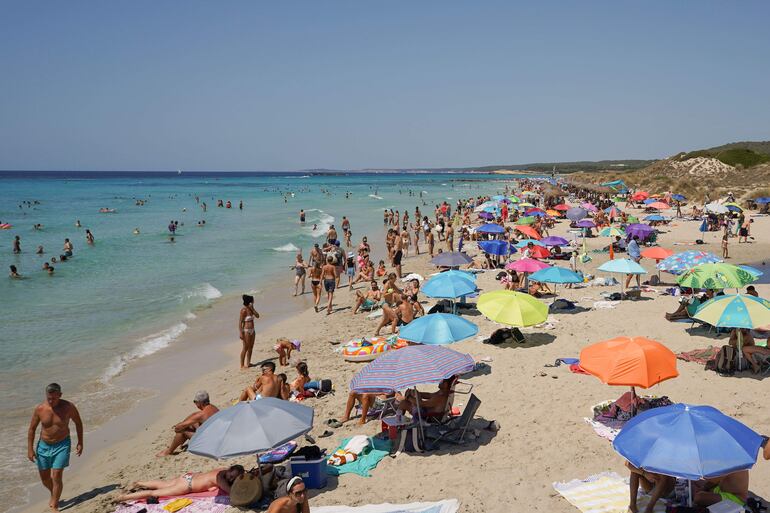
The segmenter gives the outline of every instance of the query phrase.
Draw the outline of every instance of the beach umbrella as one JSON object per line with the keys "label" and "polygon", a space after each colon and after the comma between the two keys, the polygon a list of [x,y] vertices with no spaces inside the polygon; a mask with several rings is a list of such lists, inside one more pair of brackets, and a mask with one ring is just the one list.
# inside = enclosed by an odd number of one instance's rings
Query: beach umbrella
{"label": "beach umbrella", "polygon": [[[614,259],[606,262],[596,269],[600,271],[612,273],[618,273],[626,275],[629,274],[646,274],[646,270],[641,266],[632,260],[628,259]],[[621,286],[621,297],[624,295],[624,281],[621,277],[619,281]]]}
{"label": "beach umbrella", "polygon": [[524,190],[526,191],[522,191],[521,195],[524,196],[536,196],[539,194],[537,193],[532,191]]}
{"label": "beach umbrella", "polygon": [[520,201],[520,199],[519,198],[515,196],[512,196],[508,198],[511,203],[519,203]]}
{"label": "beach umbrella", "polygon": [[642,337],[618,337],[613,339],[592,344],[582,349],[579,356],[581,368],[600,379],[604,384],[624,386],[648,388],[663,381],[679,376],[676,364],[676,355],[664,345],[659,342]]}
{"label": "beach umbrella", "polygon": [[504,233],[504,228],[498,224],[488,223],[476,228],[476,232],[480,233],[484,233],[499,234]]}
{"label": "beach umbrella", "polygon": [[556,236],[550,236],[543,238],[539,241],[541,245],[548,246],[564,246],[569,244],[568,240],[562,237]]}
{"label": "beach umbrella", "polygon": [[[546,248],[542,246],[534,246],[530,251],[530,257],[535,258],[547,258],[551,256],[550,251]],[[527,249],[526,247],[519,250],[521,253],[525,252]]]}
{"label": "beach umbrella", "polygon": [[547,305],[528,294],[507,290],[498,290],[480,295],[477,304],[478,310],[489,319],[495,322],[512,326],[526,327],[542,323],[547,319],[548,311]]}
{"label": "beach umbrella", "polygon": [[477,212],[481,212],[486,208],[492,207],[494,208],[497,206],[495,202],[489,201],[488,202],[480,203],[482,204],[478,205],[474,208],[474,212],[479,213]]}
{"label": "beach umbrella", "polygon": [[478,326],[460,316],[444,313],[433,313],[415,319],[405,326],[401,327],[399,333],[399,338],[412,342],[430,345],[439,345],[450,344],[474,336],[478,333]]}
{"label": "beach umbrella", "polygon": [[496,195],[491,197],[491,199],[497,201],[506,201],[509,199],[505,196],[501,195]]}
{"label": "beach umbrella", "polygon": [[195,432],[188,445],[188,451],[193,454],[218,459],[257,454],[277,447],[310,431],[313,426],[314,412],[312,408],[293,402],[272,398],[263,398],[255,401],[240,402],[217,412],[202,424]]}
{"label": "beach umbrella", "polygon": [[432,258],[430,262],[435,266],[444,267],[458,267],[472,262],[472,258],[462,252],[443,252]]}
{"label": "beach umbrella", "polygon": [[528,278],[534,281],[554,284],[554,294],[556,294],[556,284],[579,283],[583,283],[583,276],[569,269],[563,267],[554,266],[542,269],[533,273]]}
{"label": "beach umbrella", "polygon": [[708,204],[703,208],[707,212],[717,214],[725,214],[729,212],[728,208],[724,205],[717,203],[713,202]]}
{"label": "beach umbrella", "polygon": [[518,225],[513,228],[517,231],[528,237],[533,239],[540,240],[541,236],[535,229],[530,226],[518,226]]}
{"label": "beach umbrella", "polygon": [[500,213],[500,208],[497,206],[488,206],[481,212],[495,215]]}
{"label": "beach umbrella", "polygon": [[586,217],[588,213],[585,209],[578,207],[573,207],[566,211],[567,218],[574,222],[576,222]]}
{"label": "beach umbrella", "polygon": [[659,261],[664,259],[674,254],[674,251],[658,246],[647,248],[641,252],[641,256],[645,258],[653,259]]}
{"label": "beach umbrella", "polygon": [[[716,327],[751,329],[770,324],[770,301],[749,295],[736,294],[717,296],[700,305],[692,317]],[[742,359],[742,334],[739,330],[737,340],[738,366],[740,370]]]}
{"label": "beach umbrella", "polygon": [[445,298],[452,299],[474,293],[477,288],[474,277],[471,274],[460,271],[447,271],[436,275],[428,280],[420,289],[426,296],[434,298]]}
{"label": "beach umbrella", "polygon": [[567,211],[571,208],[568,204],[562,203],[554,206],[553,209],[559,211]]}
{"label": "beach umbrella", "polygon": [[540,208],[536,207],[532,207],[525,210],[525,215],[530,216],[528,215],[532,215],[535,213],[544,213],[544,211]]}
{"label": "beach umbrella", "polygon": [[757,277],[751,273],[735,265],[724,263],[707,263],[698,265],[691,269],[686,271],[679,276],[677,280],[680,286],[698,289],[710,289],[719,290],[727,288],[739,288],[752,282],[756,281]]}
{"label": "beach umbrella", "polygon": [[579,206],[582,208],[590,212],[596,212],[599,210],[596,206],[589,202],[584,202]]}
{"label": "beach umbrella", "polygon": [[517,248],[521,248],[525,247],[530,243],[531,243],[536,246],[544,246],[546,245],[542,242],[534,239],[523,239],[518,242],[515,246]]}
{"label": "beach umbrella", "polygon": [[536,216],[532,215],[534,216],[528,216],[520,217],[515,223],[515,225],[530,225],[535,223],[536,221]]}
{"label": "beach umbrella", "polygon": [[642,203],[646,206],[647,206],[658,201],[654,198],[646,198]]}
{"label": "beach umbrella", "polygon": [[612,237],[619,236],[625,238],[627,234],[622,230],[618,228],[614,227],[606,227],[599,231],[598,235],[604,237]]}
{"label": "beach umbrella", "polygon": [[506,269],[514,270],[518,272],[532,273],[536,271],[550,267],[550,265],[535,259],[529,258],[521,258],[505,265]]}
{"label": "beach umbrella", "polygon": [[[525,211],[526,216],[537,217],[547,217],[546,213],[540,210],[533,211],[531,210],[526,212]],[[526,218],[521,218],[524,219]]]}
{"label": "beach umbrella", "polygon": [[531,203],[527,202],[522,202],[518,204],[518,207],[524,209],[528,207],[534,207],[535,205]]}
{"label": "beach umbrella", "polygon": [[576,226],[582,228],[592,228],[596,227],[596,225],[592,220],[588,219],[582,219],[576,223]]}
{"label": "beach umbrella", "polygon": [[666,217],[658,214],[653,214],[645,217],[644,220],[646,222],[652,222],[665,221],[670,220]]}
{"label": "beach umbrella", "polygon": [[722,259],[711,253],[701,251],[689,250],[683,252],[677,253],[666,258],[656,265],[659,270],[668,272],[672,274],[679,274],[695,267],[701,264],[718,262],[722,262]]}
{"label": "beach umbrella", "polygon": [[746,265],[738,265],[738,267],[750,273],[756,277],[758,278],[764,274],[764,272],[754,267]]}
{"label": "beach umbrella", "polygon": [[494,219],[495,215],[489,212],[487,212],[483,211],[478,214],[478,217],[488,220]]}
{"label": "beach umbrella", "polygon": [[478,241],[478,245],[482,251],[486,253],[501,256],[505,256],[511,253],[511,246],[509,242],[501,240],[490,240],[488,241]]}
{"label": "beach umbrella", "polygon": [[357,393],[387,393],[402,390],[424,384],[436,383],[454,376],[472,371],[475,365],[473,358],[469,355],[457,352],[440,345],[419,345],[405,347],[396,351],[389,351],[365,366],[350,382],[350,390]]}
{"label": "beach umbrella", "polygon": [[672,193],[671,198],[677,201],[684,201],[687,199],[684,195],[680,194],[673,194]]}
{"label": "beach umbrella", "polygon": [[627,235],[632,236],[637,235],[640,239],[644,240],[650,236],[655,229],[648,225],[644,224],[634,223],[635,224],[630,224],[626,227],[626,231]]}
{"label": "beach umbrella", "polygon": [[765,204],[770,203],[770,197],[759,197],[761,198],[756,198],[754,201],[758,204]]}
{"label": "beach umbrella", "polygon": [[551,209],[549,209],[545,211],[547,215],[553,217],[560,217],[562,216],[561,212]]}
{"label": "beach umbrella", "polygon": [[712,406],[698,406],[681,403],[647,410],[627,422],[613,442],[613,448],[635,467],[651,472],[691,480],[708,479],[751,468],[756,461],[763,437],[737,420],[725,415]]}
{"label": "beach umbrella", "polygon": [[611,206],[604,209],[604,212],[612,217],[618,217],[622,212],[615,204]]}

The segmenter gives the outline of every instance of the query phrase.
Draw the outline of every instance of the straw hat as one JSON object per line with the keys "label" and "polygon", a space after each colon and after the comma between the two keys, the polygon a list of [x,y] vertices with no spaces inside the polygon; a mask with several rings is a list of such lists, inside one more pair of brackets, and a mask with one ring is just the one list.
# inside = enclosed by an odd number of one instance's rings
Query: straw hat
{"label": "straw hat", "polygon": [[263,492],[263,487],[260,477],[248,472],[237,478],[231,487],[230,494],[230,504],[234,506],[247,506],[257,502],[262,498]]}

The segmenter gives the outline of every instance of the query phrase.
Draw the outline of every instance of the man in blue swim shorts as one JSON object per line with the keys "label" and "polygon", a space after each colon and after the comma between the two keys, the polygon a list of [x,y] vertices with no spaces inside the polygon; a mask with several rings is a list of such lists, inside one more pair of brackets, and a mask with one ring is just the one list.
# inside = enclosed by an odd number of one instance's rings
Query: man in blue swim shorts
{"label": "man in blue swim shorts", "polygon": [[[78,411],[74,404],[61,398],[61,386],[56,383],[51,383],[46,388],[46,400],[35,408],[28,432],[28,459],[37,464],[41,480],[50,493],[49,507],[54,511],[58,511],[58,506],[63,486],[62,478],[64,469],[68,466],[71,449],[69,424],[72,420],[75,424],[78,441],[76,447],[76,454],[80,457],[83,447],[83,425]],[[42,425],[40,436],[36,446],[34,442],[38,425]]]}

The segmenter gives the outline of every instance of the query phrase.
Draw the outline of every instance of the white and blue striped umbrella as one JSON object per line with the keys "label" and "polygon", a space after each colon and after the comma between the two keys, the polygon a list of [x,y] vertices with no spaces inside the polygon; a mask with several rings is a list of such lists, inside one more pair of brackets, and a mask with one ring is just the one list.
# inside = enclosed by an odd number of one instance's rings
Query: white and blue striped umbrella
{"label": "white and blue striped umbrella", "polygon": [[439,345],[418,345],[390,351],[381,356],[364,367],[351,381],[350,386],[351,391],[358,393],[385,393],[403,390],[423,384],[437,383],[453,376],[470,372],[474,367],[474,359],[469,355],[460,353]]}

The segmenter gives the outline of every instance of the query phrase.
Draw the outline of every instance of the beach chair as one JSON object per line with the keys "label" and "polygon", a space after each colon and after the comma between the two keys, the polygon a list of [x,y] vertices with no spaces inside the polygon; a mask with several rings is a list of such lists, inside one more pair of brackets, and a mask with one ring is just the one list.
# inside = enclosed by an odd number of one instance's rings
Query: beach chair
{"label": "beach chair", "polygon": [[446,423],[438,425],[430,425],[426,426],[424,431],[426,440],[431,440],[427,448],[432,449],[442,442],[446,442],[456,444],[463,444],[465,441],[465,436],[474,417],[482,402],[472,393],[461,416],[452,418]]}
{"label": "beach chair", "polygon": [[752,356],[757,362],[759,366],[760,370],[760,375],[764,377],[765,376],[770,376],[770,355],[762,355],[756,354]]}

